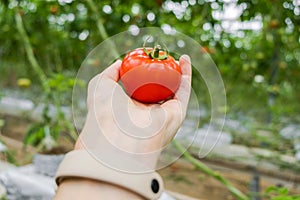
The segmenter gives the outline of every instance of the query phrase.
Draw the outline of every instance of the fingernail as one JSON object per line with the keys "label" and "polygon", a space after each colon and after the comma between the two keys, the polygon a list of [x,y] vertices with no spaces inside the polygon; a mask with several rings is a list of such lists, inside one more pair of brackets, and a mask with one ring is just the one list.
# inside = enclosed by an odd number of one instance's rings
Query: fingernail
{"label": "fingernail", "polygon": [[189,63],[190,63],[190,57],[187,55],[185,54],[181,56],[182,59]]}

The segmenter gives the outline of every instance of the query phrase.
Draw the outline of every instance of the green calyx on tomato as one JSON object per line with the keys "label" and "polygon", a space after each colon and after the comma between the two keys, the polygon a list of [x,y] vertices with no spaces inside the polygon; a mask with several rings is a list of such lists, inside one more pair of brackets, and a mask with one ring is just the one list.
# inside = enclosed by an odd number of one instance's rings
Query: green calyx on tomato
{"label": "green calyx on tomato", "polygon": [[132,98],[143,103],[159,103],[166,100],[172,98],[179,87],[181,80],[181,70],[179,65],[172,56],[170,56],[168,52],[160,48],[160,46],[156,46],[153,48],[147,47],[139,48],[135,49],[127,54],[124,58],[122,62],[121,67],[119,72],[122,83],[127,94]]}
{"label": "green calyx on tomato", "polygon": [[[159,60],[163,60],[167,59],[169,55],[168,51],[161,48],[160,45],[154,45],[156,46],[152,49],[154,50],[147,50],[145,47],[143,48],[146,54],[151,58]],[[159,53],[161,52],[164,54]]]}

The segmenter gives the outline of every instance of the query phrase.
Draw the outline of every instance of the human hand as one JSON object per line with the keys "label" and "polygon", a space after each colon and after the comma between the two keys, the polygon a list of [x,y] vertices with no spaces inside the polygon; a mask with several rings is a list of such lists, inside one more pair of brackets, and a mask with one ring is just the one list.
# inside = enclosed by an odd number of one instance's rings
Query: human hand
{"label": "human hand", "polygon": [[118,83],[119,79],[119,70],[121,63],[119,60],[91,80],[88,87],[88,95],[87,100],[88,112],[85,124],[74,149],[84,149],[100,162],[118,170],[133,172],[144,172],[154,170],[156,163],[161,151],[173,138],[183,121],[185,117],[190,94],[191,84],[191,69],[190,58],[186,55],[180,57],[179,63],[182,73],[181,83],[173,98],[161,104],[143,104],[132,99],[127,95]]}

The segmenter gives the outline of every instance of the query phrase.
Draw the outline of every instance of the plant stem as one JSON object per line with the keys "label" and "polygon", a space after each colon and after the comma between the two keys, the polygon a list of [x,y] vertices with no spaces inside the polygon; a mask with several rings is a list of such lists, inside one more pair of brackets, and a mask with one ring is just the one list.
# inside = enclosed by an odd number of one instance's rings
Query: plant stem
{"label": "plant stem", "polygon": [[97,13],[99,13],[97,9],[97,7],[93,1],[94,0],[87,0],[87,2],[91,10],[95,16],[96,18],[97,27],[101,36],[103,39],[104,40],[108,38],[108,35],[105,28],[103,24],[103,20],[99,14]]}
{"label": "plant stem", "polygon": [[178,151],[182,153],[185,159],[187,160],[197,168],[204,172],[206,174],[214,178],[223,184],[237,199],[242,200],[249,200],[249,198],[239,190],[235,187],[225,178],[219,173],[211,169],[200,161],[195,158],[187,151],[175,140],[172,141],[172,142]]}
{"label": "plant stem", "polygon": [[27,35],[23,22],[22,18],[18,10],[16,10],[15,15],[16,26],[19,33],[24,44],[25,50],[29,61],[34,71],[38,76],[40,80],[43,87],[46,91],[48,94],[50,91],[50,89],[46,83],[47,83],[47,78],[44,72],[41,67],[38,63],[34,55],[32,46],[31,46],[28,35]]}
{"label": "plant stem", "polygon": [[[51,94],[51,91],[48,84],[47,83],[47,77],[41,67],[38,63],[34,55],[33,50],[24,26],[22,18],[18,10],[16,10],[15,15],[15,17],[17,29],[21,37],[22,41],[24,44],[25,50],[29,61],[33,69],[38,76],[45,91],[46,95]],[[77,138],[76,131],[75,133],[74,127],[73,127],[69,124],[67,124],[67,128],[70,130],[69,134],[73,141],[74,142]],[[53,102],[56,104],[57,111],[62,113],[60,103],[56,101]],[[60,55],[56,52],[55,51],[57,57],[58,56]],[[43,146],[39,147],[42,148],[42,147]]]}
{"label": "plant stem", "polygon": [[[104,25],[103,21],[104,21],[100,15],[99,14],[99,10],[98,12],[97,7],[93,0],[86,0],[87,3],[94,15],[96,22],[97,27],[101,36],[103,40],[108,39],[108,37],[109,37],[105,28]],[[109,41],[111,46],[112,44],[112,52],[114,56],[119,57],[119,54],[113,42],[109,40],[108,43]]]}

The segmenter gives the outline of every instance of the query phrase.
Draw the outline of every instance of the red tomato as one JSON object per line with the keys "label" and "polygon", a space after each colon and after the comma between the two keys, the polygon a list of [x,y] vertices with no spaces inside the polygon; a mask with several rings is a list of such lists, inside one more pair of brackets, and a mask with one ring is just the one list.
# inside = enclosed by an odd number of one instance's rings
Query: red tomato
{"label": "red tomato", "polygon": [[173,57],[168,55],[167,52],[163,51],[157,47],[153,48],[139,48],[132,51],[127,54],[123,60],[121,65],[120,72],[120,78],[128,95],[132,98],[141,102],[146,103],[158,103],[164,100],[169,99],[173,97],[180,84],[181,78],[181,71],[180,67]]}

